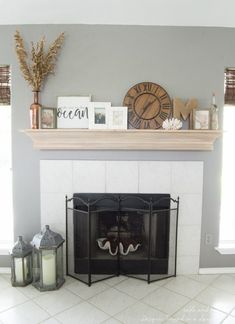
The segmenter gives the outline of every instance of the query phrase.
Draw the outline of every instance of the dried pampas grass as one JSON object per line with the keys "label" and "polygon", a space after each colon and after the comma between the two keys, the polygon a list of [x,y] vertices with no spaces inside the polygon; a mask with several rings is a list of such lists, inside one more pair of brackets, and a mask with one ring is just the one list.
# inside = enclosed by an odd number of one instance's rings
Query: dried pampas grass
{"label": "dried pampas grass", "polygon": [[52,43],[47,52],[45,49],[45,39],[44,37],[35,44],[32,41],[31,46],[31,52],[29,56],[25,48],[23,39],[17,30],[14,36],[15,40],[15,47],[20,66],[20,69],[22,73],[24,78],[31,87],[33,91],[40,91],[41,88],[48,74],[54,73],[54,70],[57,56],[62,46],[64,39],[64,33],[61,33],[56,40]]}

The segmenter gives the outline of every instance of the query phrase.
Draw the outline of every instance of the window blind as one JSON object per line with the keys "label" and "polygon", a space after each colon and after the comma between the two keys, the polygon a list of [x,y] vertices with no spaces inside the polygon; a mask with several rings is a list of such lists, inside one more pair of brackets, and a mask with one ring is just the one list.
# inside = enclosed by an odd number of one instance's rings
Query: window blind
{"label": "window blind", "polygon": [[10,105],[11,103],[11,81],[10,66],[6,65],[0,65],[0,105],[3,106]]}
{"label": "window blind", "polygon": [[235,105],[235,68],[226,68],[225,71],[224,75],[225,79],[224,83],[225,85],[225,99],[224,97],[225,104],[231,104]]}

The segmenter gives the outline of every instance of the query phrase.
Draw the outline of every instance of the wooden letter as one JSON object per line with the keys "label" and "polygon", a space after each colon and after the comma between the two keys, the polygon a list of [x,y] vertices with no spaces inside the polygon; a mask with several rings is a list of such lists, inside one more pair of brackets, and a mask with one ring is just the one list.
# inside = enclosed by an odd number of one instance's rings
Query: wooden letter
{"label": "wooden letter", "polygon": [[181,115],[184,120],[185,120],[188,118],[193,109],[196,109],[198,105],[198,103],[197,99],[193,98],[188,100],[186,104],[179,98],[174,98],[173,101],[173,114],[174,118],[180,119]]}

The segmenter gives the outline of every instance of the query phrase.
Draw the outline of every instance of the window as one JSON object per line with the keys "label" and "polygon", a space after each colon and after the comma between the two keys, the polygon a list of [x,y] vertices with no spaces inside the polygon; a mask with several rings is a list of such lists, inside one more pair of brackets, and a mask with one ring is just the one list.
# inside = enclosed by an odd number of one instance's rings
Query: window
{"label": "window", "polygon": [[11,163],[12,159],[11,140],[11,111],[10,100],[11,96],[10,79],[10,67],[6,66],[0,65],[0,180],[1,211],[0,218],[0,255],[11,246],[13,241],[13,219],[12,196],[12,178]]}
{"label": "window", "polygon": [[223,253],[220,248],[225,248],[232,249],[230,252],[234,253],[233,248],[235,248],[235,222],[233,201],[234,197],[233,186],[233,179],[235,179],[235,171],[234,167],[235,163],[235,155],[234,153],[235,149],[234,145],[235,139],[235,129],[234,125],[235,115],[235,69],[229,69],[231,68],[225,70],[225,102],[223,118],[223,128],[224,132],[223,139],[223,159],[222,182],[222,197],[221,204],[220,227],[220,234],[219,251]]}

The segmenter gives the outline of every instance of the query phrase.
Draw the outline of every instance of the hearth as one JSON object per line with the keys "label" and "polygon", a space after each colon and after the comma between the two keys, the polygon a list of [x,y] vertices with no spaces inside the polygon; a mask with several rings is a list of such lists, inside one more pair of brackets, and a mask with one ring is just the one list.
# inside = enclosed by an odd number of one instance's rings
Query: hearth
{"label": "hearth", "polygon": [[67,253],[67,274],[80,280],[86,283],[90,286],[92,283],[122,274],[145,280],[149,283],[153,281],[176,275],[176,251],[179,198],[178,200],[172,199],[169,194],[99,194],[95,193],[83,194],[78,194],[73,195],[69,200],[66,196],[66,223]]}

